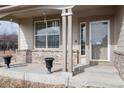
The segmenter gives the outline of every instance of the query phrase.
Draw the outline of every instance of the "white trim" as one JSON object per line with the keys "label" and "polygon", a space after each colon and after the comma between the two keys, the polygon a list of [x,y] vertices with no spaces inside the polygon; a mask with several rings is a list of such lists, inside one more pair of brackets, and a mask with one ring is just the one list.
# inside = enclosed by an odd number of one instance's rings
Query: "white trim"
{"label": "white trim", "polygon": [[0,19],[2,19],[2,18],[7,16],[11,13],[3,13],[1,14],[0,15]]}
{"label": "white trim", "polygon": [[[47,20],[46,18],[46,22],[47,21],[59,20],[60,22],[60,18],[56,18],[58,19],[49,19]],[[34,23],[43,22],[44,20],[36,20],[38,21],[34,21]]]}
{"label": "white trim", "polygon": [[[39,22],[45,22],[42,20],[38,20],[40,21],[34,21],[34,36],[33,34],[34,40],[34,49],[49,49],[47,45],[47,36],[46,39],[46,48],[36,48],[36,44],[35,39],[36,36],[40,36],[39,35],[35,35],[35,30],[36,32],[35,27],[36,29],[35,25],[36,26],[35,24]],[[59,18],[56,19],[50,19],[45,21],[49,22],[47,21],[53,21],[58,20],[59,21],[59,25],[60,23],[61,22]],[[59,47],[57,48],[51,48],[54,49],[59,49],[60,47],[60,31],[59,33]],[[48,33],[44,34],[47,35],[47,34]],[[47,23],[46,26],[47,27]],[[51,33],[50,35],[52,35]],[[60,27],[61,27],[62,26],[60,26]],[[47,29],[48,28],[46,28],[46,29]],[[60,30],[61,30],[61,29],[60,28]],[[54,35],[55,35],[55,34],[54,33]]]}
{"label": "white trim", "polygon": [[[90,52],[89,50],[90,54],[89,52],[90,56],[90,61],[110,61],[110,20],[102,20],[98,21],[93,21],[89,22],[89,42]],[[92,55],[91,51],[92,53],[91,46],[91,24],[94,23],[98,23],[99,22],[108,22],[108,36],[107,34],[108,38],[108,55],[107,60],[101,60],[103,59],[98,60],[96,59],[92,59]]]}
{"label": "white trim", "polygon": [[[85,55],[81,55],[81,24],[85,24],[86,27],[86,22],[80,22],[80,55],[82,56],[86,56],[86,36],[85,39]],[[86,28],[85,30],[85,37],[86,35]]]}
{"label": "white trim", "polygon": [[[86,41],[87,37],[87,34],[86,36],[87,32],[87,22],[80,22],[80,32],[79,30],[80,34],[80,45],[79,43],[80,47],[80,50],[79,48],[80,52],[79,51],[80,55],[80,59],[79,57],[80,63],[80,64],[84,64],[83,65],[87,63],[86,56],[87,53],[86,52],[87,52],[86,47],[86,43],[87,39]],[[85,27],[85,55],[81,55],[81,25],[84,24],[85,24],[86,28]]]}
{"label": "white trim", "polygon": [[34,26],[33,30],[34,28],[33,33],[33,42],[34,40],[33,45],[34,50],[35,48],[36,43],[35,40],[35,27],[36,29],[35,25],[36,27],[35,23],[36,24],[34,20],[33,24]]}
{"label": "white trim", "polygon": [[91,56],[92,58],[91,51],[91,23],[89,21],[89,56],[90,60],[92,59]]}
{"label": "white trim", "polygon": [[14,8],[21,6],[22,5],[8,5],[10,6],[5,6],[0,8],[0,10],[2,10]]}
{"label": "white trim", "polygon": [[102,59],[98,60],[94,59],[90,59],[90,61],[99,61],[110,62],[109,60],[100,60]]}
{"label": "white trim", "polygon": [[62,13],[61,16],[68,16],[72,15],[72,12],[68,13]]}
{"label": "white trim", "polygon": [[[33,36],[42,36],[47,35],[45,34],[40,34],[36,35]],[[57,35],[59,34],[46,34],[48,35]]]}
{"label": "white trim", "polygon": [[[60,10],[60,11],[64,8],[60,8],[62,9],[56,7],[52,7],[49,5],[44,5],[46,6],[42,5],[44,6],[34,7],[33,6],[29,8],[29,7],[24,8],[26,9],[22,9],[18,10],[10,11],[9,14],[15,14],[22,13],[30,11],[41,10],[39,9],[43,10],[47,9],[45,10],[49,9],[56,10]],[[13,6],[14,5],[10,6],[2,7],[5,9],[0,8],[0,10],[9,10],[12,8],[17,8],[18,9],[18,7],[23,7],[23,5],[17,5]],[[27,6],[28,6],[28,5],[27,4]]]}
{"label": "white trim", "polygon": [[18,29],[18,50],[22,49],[20,47],[20,41],[21,43],[20,39],[21,41],[20,36],[20,30],[21,32],[20,22],[18,25],[19,29],[18,27],[19,31]]}
{"label": "white trim", "polygon": [[70,9],[76,6],[77,5],[68,5],[70,6],[66,6],[59,8],[55,8],[58,9],[62,10],[65,9]]}
{"label": "white trim", "polygon": [[111,40],[110,35],[110,31],[111,31],[110,27],[111,29],[110,24],[110,20],[108,20],[108,61],[112,60],[111,59],[110,54],[111,50],[110,49],[111,45],[110,47],[110,38]]}
{"label": "white trim", "polygon": [[48,44],[47,46],[48,42],[47,40],[48,40],[47,36],[49,35],[47,33],[48,29],[47,28],[48,24],[47,26],[48,21],[47,20],[45,21],[46,27],[46,31],[45,29],[46,33],[45,37],[46,39],[46,47],[44,48],[48,48]]}

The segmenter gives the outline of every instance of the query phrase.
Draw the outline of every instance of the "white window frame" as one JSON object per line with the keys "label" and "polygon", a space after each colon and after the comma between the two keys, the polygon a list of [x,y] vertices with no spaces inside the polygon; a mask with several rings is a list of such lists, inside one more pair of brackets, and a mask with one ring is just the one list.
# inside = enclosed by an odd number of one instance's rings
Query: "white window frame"
{"label": "white window frame", "polygon": [[[35,35],[36,29],[36,23],[40,22],[44,22],[44,20],[34,21],[34,36],[33,34],[34,38],[34,49],[56,49],[60,48],[60,34],[61,28],[60,19],[48,19],[50,20],[45,20],[46,22],[51,21],[57,21],[55,20],[59,21],[60,30],[58,35],[57,33],[58,36],[59,34],[59,47],[57,48],[48,48],[48,42],[47,44],[48,40],[47,42],[47,36],[50,35],[46,33],[46,36],[45,34],[46,38],[46,47],[44,48],[36,48],[36,36],[38,36],[38,35]],[[42,36],[42,34],[38,34],[40,35],[39,36]],[[52,35],[57,35],[55,34],[49,34]],[[47,23],[46,25],[46,30],[47,28]]]}
{"label": "white window frame", "polygon": [[[110,62],[110,20],[101,20],[99,21],[93,21],[89,22],[89,41],[90,53],[89,52],[90,56],[90,61],[105,61]],[[91,24],[94,23],[99,23],[100,22],[107,22],[108,24],[108,36],[107,34],[108,38],[107,36],[108,40],[108,55],[107,60],[97,59],[99,60],[96,59],[92,59],[92,52],[91,54],[92,51],[91,40],[92,42],[91,37]]]}
{"label": "white window frame", "polygon": [[[85,24],[85,27],[86,25],[86,22],[81,22],[80,25],[80,52],[81,50],[81,25],[84,24]],[[85,55],[81,55],[81,52],[80,55],[82,56],[86,56],[86,36],[85,38]],[[86,35],[86,31],[87,27],[86,27],[85,32],[85,37]]]}

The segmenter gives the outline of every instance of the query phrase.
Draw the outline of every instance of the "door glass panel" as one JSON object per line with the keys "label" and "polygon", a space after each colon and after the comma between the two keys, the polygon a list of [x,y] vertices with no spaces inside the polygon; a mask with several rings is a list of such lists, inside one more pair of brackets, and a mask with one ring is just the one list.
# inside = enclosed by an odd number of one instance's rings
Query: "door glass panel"
{"label": "door glass panel", "polygon": [[107,60],[108,58],[108,22],[106,21],[102,22],[92,22],[91,25],[91,58],[97,60]]}
{"label": "door glass panel", "polygon": [[85,55],[85,45],[86,41],[85,43],[86,39],[86,24],[81,24],[81,55]]}

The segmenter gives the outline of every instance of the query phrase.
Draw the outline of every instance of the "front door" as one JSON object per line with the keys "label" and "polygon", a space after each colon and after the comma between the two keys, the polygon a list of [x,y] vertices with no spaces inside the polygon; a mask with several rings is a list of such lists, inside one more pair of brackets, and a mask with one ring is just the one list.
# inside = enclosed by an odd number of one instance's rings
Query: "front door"
{"label": "front door", "polygon": [[80,46],[81,44],[80,48],[81,52],[80,51],[81,57],[81,64],[86,64],[86,24],[87,23],[84,22],[80,23]]}
{"label": "front door", "polygon": [[[84,64],[84,66],[87,62],[86,61],[86,55],[90,57],[87,57],[91,59],[88,61],[110,61],[110,21],[108,20],[103,20],[101,21],[94,21],[87,23],[89,24],[88,28],[89,27],[89,34],[86,35],[88,29],[87,30],[86,22],[84,22],[80,23],[80,52],[81,50],[80,54],[81,56],[80,58],[81,64]],[[86,39],[87,37],[85,36],[88,36],[89,39],[89,45],[88,46],[90,47],[86,48],[86,42],[87,41]]]}
{"label": "front door", "polygon": [[109,41],[110,37],[109,33],[110,29],[110,24],[109,20],[105,20],[101,21],[96,21],[90,22],[90,43],[89,41],[90,45],[90,60],[95,61],[107,61],[111,60],[108,58],[110,58],[109,43],[110,39]]}

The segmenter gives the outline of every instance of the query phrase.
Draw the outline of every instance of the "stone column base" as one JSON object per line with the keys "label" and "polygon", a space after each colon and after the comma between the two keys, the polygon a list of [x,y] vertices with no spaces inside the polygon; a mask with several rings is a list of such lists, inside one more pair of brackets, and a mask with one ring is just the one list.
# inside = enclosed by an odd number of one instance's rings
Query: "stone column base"
{"label": "stone column base", "polygon": [[114,66],[117,68],[122,79],[124,79],[124,53],[119,51],[115,51],[114,54],[115,58],[114,61]]}

